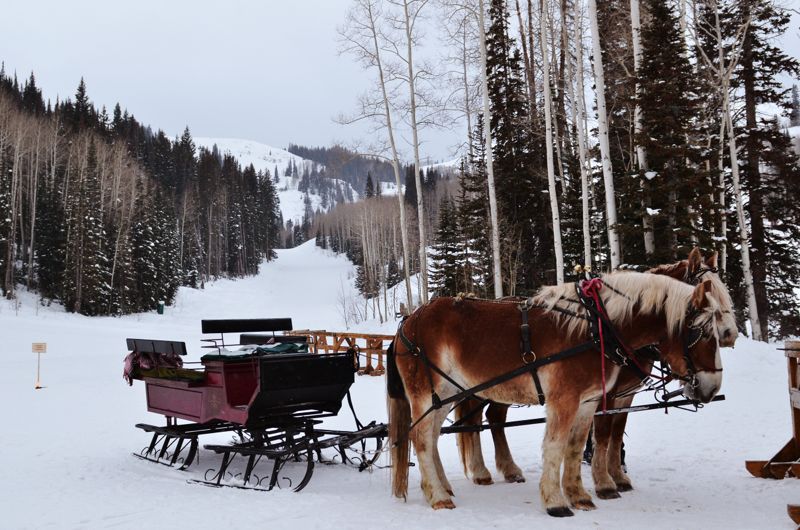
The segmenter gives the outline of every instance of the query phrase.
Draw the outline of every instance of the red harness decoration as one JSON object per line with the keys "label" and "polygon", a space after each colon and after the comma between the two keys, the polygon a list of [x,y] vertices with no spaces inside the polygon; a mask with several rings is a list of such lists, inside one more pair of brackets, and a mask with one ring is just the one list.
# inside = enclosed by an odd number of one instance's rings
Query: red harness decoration
{"label": "red harness decoration", "polygon": [[[581,287],[583,295],[593,299],[598,313],[603,318],[607,320],[607,316],[604,311],[600,301],[599,291],[603,288],[603,281],[599,278],[594,278],[582,282]],[[601,361],[601,374],[602,394],[602,410],[604,414],[607,409],[606,374],[605,363],[605,342],[603,336],[603,327],[602,322],[598,322],[599,335],[600,339]]]}

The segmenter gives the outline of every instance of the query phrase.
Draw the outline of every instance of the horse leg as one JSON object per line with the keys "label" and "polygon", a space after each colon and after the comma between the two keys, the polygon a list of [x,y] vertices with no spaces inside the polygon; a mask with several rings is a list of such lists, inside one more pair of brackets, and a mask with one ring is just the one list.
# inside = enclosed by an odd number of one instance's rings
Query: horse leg
{"label": "horse leg", "polygon": [[[441,417],[438,410],[429,414],[420,421],[411,432],[411,437],[418,459],[421,477],[421,487],[428,502],[435,509],[450,508],[456,508],[445,486],[440,479],[438,455],[436,446],[441,425],[435,425]],[[426,399],[412,399],[412,418],[421,418],[431,403],[430,397]]]}
{"label": "horse leg", "polygon": [[[621,458],[622,458],[622,446],[627,419],[628,414],[618,414],[613,416],[611,437],[608,452],[608,471],[616,485],[618,491],[623,492],[631,491],[633,487],[630,479],[623,469]],[[633,397],[629,397],[621,407],[629,407],[633,401]]]}
{"label": "horse leg", "polygon": [[578,409],[565,452],[564,459],[564,465],[562,481],[566,495],[573,507],[582,510],[592,510],[596,508],[589,494],[583,486],[581,475],[581,459],[596,407],[595,402],[583,402]]}
{"label": "horse leg", "polygon": [[453,489],[447,478],[443,467],[438,449],[438,441],[440,436],[441,428],[449,412],[445,407],[434,413],[436,416],[434,423],[434,427],[433,438],[434,442],[431,449],[434,451],[434,461],[436,465],[436,470],[440,481],[449,495],[454,496]]}
{"label": "horse leg", "polygon": [[[493,427],[491,431],[495,448],[495,460],[497,469],[504,477],[507,482],[516,483],[526,482],[519,466],[513,461],[505,434],[504,427]],[[506,422],[509,406],[497,403],[490,403],[486,411],[486,417],[490,424],[500,423],[501,424]]]}
{"label": "horse leg", "polygon": [[561,397],[561,399],[551,399],[546,407],[547,417],[546,429],[543,444],[543,467],[540,482],[540,493],[543,505],[549,515],[557,517],[571,516],[573,513],[568,506],[568,502],[562,492],[559,473],[567,444],[578,409],[578,400]]}
{"label": "horse leg", "polygon": [[[489,485],[493,483],[490,471],[487,468],[483,459],[479,432],[462,432],[455,434],[465,474],[469,478],[477,485]],[[483,406],[478,400],[468,399],[458,404],[455,409],[455,421],[460,421],[462,425],[477,426],[481,424]]]}
{"label": "horse leg", "polygon": [[[610,416],[594,416],[594,450],[591,463],[593,480],[594,482],[596,495],[601,499],[614,499],[620,497],[616,484],[608,470],[608,453],[612,435],[613,420],[617,415]],[[614,407],[617,407],[617,401],[614,401]]]}

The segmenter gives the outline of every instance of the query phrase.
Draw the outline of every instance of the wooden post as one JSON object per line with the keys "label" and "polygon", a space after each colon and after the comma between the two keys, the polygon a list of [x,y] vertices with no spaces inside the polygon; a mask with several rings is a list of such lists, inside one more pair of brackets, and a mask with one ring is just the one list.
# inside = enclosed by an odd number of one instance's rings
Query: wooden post
{"label": "wooden post", "polygon": [[765,478],[782,479],[788,476],[800,478],[800,376],[798,362],[800,358],[800,341],[786,341],[784,349],[786,353],[788,368],[789,394],[790,408],[792,416],[792,438],[768,461],[745,461],[746,468],[752,475],[758,478]]}
{"label": "wooden post", "polygon": [[37,372],[36,376],[35,389],[40,389],[44,388],[41,384],[40,372],[41,362],[41,354],[47,352],[46,343],[32,343],[32,352],[37,354]]}

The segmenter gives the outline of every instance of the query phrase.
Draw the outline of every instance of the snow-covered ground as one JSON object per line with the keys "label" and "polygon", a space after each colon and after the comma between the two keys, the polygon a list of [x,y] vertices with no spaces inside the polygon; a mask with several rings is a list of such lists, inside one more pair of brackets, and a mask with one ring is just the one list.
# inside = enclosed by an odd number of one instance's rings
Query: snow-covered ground
{"label": "snow-covered ground", "polygon": [[[217,464],[216,456],[203,452],[199,464],[186,473],[132,458],[150,439],[134,427],[135,422],[160,423],[162,419],[146,412],[144,388],[140,381],[128,388],[121,376],[125,337],[158,338],[187,341],[191,361],[200,357],[200,318],[293,317],[296,328],[343,328],[338,302],[342,292],[352,294],[354,271],[350,262],[308,244],[280,252],[278,260],[264,265],[259,276],[233,281],[219,281],[200,291],[184,289],[163,316],[151,313],[115,318],[89,318],[67,313],[57,307],[38,307],[34,295],[22,295],[19,305],[0,301],[0,328],[3,338],[3,363],[0,392],[5,409],[2,432],[0,499],[2,528],[331,528],[593,528],[794,528],[785,513],[785,504],[800,501],[798,482],[754,479],[744,469],[744,459],[769,458],[789,437],[790,428],[785,359],[777,347],[740,338],[735,349],[724,351],[726,401],[712,404],[696,414],[681,412],[642,412],[631,416],[626,443],[628,467],[636,489],[613,501],[596,500],[599,509],[556,521],[543,512],[538,495],[542,426],[509,429],[511,449],[529,479],[525,484],[474,485],[463,476],[453,438],[443,437],[439,444],[447,473],[455,489],[457,510],[433,512],[427,505],[418,486],[418,469],[413,467],[408,503],[390,497],[388,469],[362,473],[345,466],[318,466],[310,484],[303,492],[276,491],[268,493],[205,487],[187,482]],[[386,421],[383,377],[358,377],[352,392],[361,419]],[[32,342],[47,341],[42,370],[43,390],[34,390],[36,359],[30,352]],[[511,409],[515,418],[541,416],[539,408]],[[367,324],[361,329],[385,331],[388,325]],[[491,462],[490,436],[484,436],[487,462]],[[337,424],[350,426],[349,413],[342,412]],[[593,492],[589,469],[584,467],[584,481]]]}

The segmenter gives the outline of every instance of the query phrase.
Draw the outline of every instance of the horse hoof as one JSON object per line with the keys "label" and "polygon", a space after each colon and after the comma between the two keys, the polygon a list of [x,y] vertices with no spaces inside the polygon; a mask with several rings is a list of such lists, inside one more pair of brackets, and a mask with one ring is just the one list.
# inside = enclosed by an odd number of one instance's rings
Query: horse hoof
{"label": "horse hoof", "polygon": [[452,500],[448,499],[446,500],[439,501],[437,502],[432,504],[432,508],[435,510],[446,509],[454,509],[455,505]]}
{"label": "horse hoof", "polygon": [[604,489],[596,490],[596,494],[598,498],[605,500],[616,499],[622,497],[616,489],[606,488],[608,489]]}
{"label": "horse hoof", "polygon": [[477,485],[492,485],[494,480],[490,477],[474,477],[473,479],[473,483]]}
{"label": "horse hoof", "polygon": [[620,492],[628,492],[634,490],[633,486],[629,483],[617,483],[617,490]]}
{"label": "horse hoof", "polygon": [[522,483],[526,482],[526,480],[524,476],[520,474],[511,474],[504,477],[506,482],[511,483]]}
{"label": "horse hoof", "polygon": [[557,507],[553,508],[547,508],[547,514],[554,517],[570,517],[574,515],[573,511],[567,507]]}
{"label": "horse hoof", "polygon": [[595,504],[589,499],[581,499],[572,504],[574,508],[579,510],[588,511],[596,509]]}

